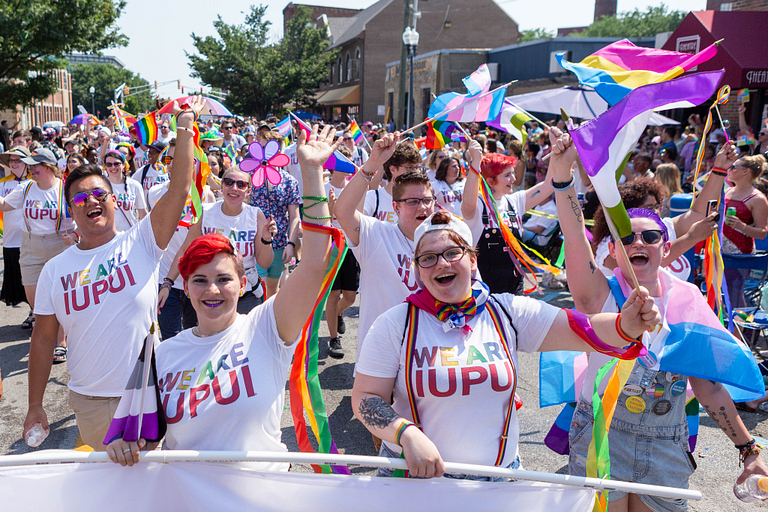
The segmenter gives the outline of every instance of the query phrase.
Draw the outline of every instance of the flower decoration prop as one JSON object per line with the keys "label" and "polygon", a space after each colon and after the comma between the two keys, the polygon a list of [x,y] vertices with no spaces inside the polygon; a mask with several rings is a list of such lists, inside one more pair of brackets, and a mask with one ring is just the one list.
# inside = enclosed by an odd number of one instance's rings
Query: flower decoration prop
{"label": "flower decoration prop", "polygon": [[244,159],[239,165],[241,170],[248,173],[252,173],[252,185],[255,187],[262,187],[267,179],[273,185],[278,185],[282,179],[280,172],[277,168],[287,166],[290,160],[288,156],[280,152],[280,145],[278,141],[274,140],[270,140],[263,146],[258,142],[252,142],[248,147],[249,158]]}

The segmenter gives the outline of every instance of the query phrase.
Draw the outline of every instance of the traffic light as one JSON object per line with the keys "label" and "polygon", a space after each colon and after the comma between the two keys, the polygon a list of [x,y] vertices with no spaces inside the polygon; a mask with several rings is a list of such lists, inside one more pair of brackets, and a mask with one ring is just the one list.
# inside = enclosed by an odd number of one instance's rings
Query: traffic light
{"label": "traffic light", "polygon": [[177,89],[181,89],[180,80],[177,80]]}
{"label": "traffic light", "polygon": [[181,93],[184,94],[184,87],[181,87]]}
{"label": "traffic light", "polygon": [[123,90],[123,92],[124,96],[128,96],[130,93],[130,88],[127,86],[125,86]]}

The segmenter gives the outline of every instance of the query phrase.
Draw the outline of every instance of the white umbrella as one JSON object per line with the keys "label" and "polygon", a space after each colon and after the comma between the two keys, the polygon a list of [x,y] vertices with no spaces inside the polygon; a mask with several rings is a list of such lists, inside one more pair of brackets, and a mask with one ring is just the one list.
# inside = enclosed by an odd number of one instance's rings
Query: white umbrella
{"label": "white umbrella", "polygon": [[[510,96],[505,99],[528,111],[559,115],[562,108],[569,116],[584,119],[591,119],[608,110],[608,104],[591,88],[578,85],[539,91]],[[649,124],[653,126],[672,125],[679,125],[680,123],[660,114],[654,113]]]}
{"label": "white umbrella", "polygon": [[60,128],[64,126],[66,124],[60,121],[49,121],[43,124],[44,127]]}

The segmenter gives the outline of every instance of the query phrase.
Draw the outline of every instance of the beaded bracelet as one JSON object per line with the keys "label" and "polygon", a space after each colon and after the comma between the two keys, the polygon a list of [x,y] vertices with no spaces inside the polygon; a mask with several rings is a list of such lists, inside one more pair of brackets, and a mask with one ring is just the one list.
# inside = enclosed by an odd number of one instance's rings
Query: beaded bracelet
{"label": "beaded bracelet", "polygon": [[743,445],[738,445],[734,446],[739,450],[739,468],[744,463],[746,458],[752,455],[759,455],[762,447],[756,443],[755,439],[751,439],[747,444]]}
{"label": "beaded bracelet", "polygon": [[407,420],[403,420],[401,424],[398,428],[395,435],[395,442],[398,446],[402,447],[401,438],[403,434],[407,428],[413,426],[417,426],[412,422]]}
{"label": "beaded bracelet", "polygon": [[324,216],[318,217],[312,216],[306,213],[307,210],[324,202],[328,202],[328,198],[324,196],[302,196],[302,200],[311,200],[316,201],[308,206],[302,206],[301,209],[304,216],[310,219],[317,220],[327,220],[333,218],[330,216]]}

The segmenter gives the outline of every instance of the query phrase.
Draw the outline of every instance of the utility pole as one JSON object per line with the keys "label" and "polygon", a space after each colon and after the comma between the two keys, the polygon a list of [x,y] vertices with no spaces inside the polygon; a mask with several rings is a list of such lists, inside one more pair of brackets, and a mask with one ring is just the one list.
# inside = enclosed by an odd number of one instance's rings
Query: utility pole
{"label": "utility pole", "polygon": [[[407,55],[407,47],[401,39],[401,52],[398,91],[398,107],[396,117],[393,112],[396,126],[396,131],[401,130],[405,123],[405,114],[406,110],[405,99]],[[404,4],[404,15],[403,32],[410,26],[411,9],[410,0],[403,0]]]}

